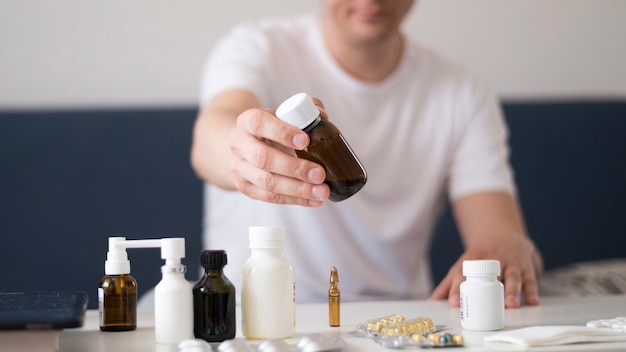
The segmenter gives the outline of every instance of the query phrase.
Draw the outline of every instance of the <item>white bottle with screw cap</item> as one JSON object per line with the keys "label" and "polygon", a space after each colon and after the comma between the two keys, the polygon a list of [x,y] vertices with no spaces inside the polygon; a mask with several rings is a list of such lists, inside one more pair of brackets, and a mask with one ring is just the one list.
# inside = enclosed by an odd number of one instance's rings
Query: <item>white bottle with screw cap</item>
{"label": "white bottle with screw cap", "polygon": [[460,286],[460,318],[462,327],[467,330],[486,331],[501,330],[504,326],[504,288],[502,283],[496,279],[500,274],[500,262],[497,260],[467,260],[463,262],[463,275],[467,278]]}
{"label": "white bottle with screw cap", "polygon": [[294,271],[289,261],[284,257],[283,248],[285,237],[285,229],[281,226],[252,226],[249,230],[249,237],[251,254],[243,269],[242,296],[242,332],[245,337],[255,339],[274,339],[287,338],[293,336],[295,328],[295,280]]}

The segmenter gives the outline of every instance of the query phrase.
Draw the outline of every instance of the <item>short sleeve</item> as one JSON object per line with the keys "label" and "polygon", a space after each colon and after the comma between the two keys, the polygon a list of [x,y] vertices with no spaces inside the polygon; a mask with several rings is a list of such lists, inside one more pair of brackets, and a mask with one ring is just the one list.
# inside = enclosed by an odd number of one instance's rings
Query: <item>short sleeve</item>
{"label": "short sleeve", "polygon": [[449,178],[449,183],[448,187],[450,198],[454,200],[469,194],[486,191],[501,191],[514,194],[516,191],[513,179],[513,171],[509,163],[508,131],[498,99],[494,93],[479,82],[473,81],[461,95],[459,107],[462,107],[463,111],[458,111],[459,115],[464,117],[460,121]]}
{"label": "short sleeve", "polygon": [[264,84],[264,67],[269,66],[265,63],[269,58],[269,51],[266,39],[258,29],[251,24],[243,24],[234,28],[217,42],[207,57],[203,70],[200,83],[199,104],[201,108],[217,94],[228,89],[245,89],[253,92],[263,100]]}

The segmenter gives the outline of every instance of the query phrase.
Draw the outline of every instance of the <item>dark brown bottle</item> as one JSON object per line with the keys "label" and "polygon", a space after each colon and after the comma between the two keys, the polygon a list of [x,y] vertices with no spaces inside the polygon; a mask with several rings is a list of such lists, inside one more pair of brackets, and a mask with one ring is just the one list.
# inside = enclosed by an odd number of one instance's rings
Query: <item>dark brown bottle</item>
{"label": "dark brown bottle", "polygon": [[137,315],[136,316],[137,294],[137,284],[134,278],[129,274],[120,274],[118,275],[106,275],[101,279],[98,292],[99,300],[100,330],[105,331],[128,331],[136,329]]}
{"label": "dark brown bottle", "polygon": [[305,131],[310,136],[310,142],[306,149],[295,151],[298,157],[313,161],[323,166],[326,172],[325,182],[330,188],[330,200],[336,202],[346,199],[358,192],[365,184],[367,180],[366,171],[337,127],[329,121],[321,118],[318,110],[308,95],[304,93],[298,93],[281,104],[276,111],[276,116],[282,120]]}
{"label": "dark brown bottle", "polygon": [[227,262],[227,256],[225,251],[221,250],[203,250],[201,253],[200,262],[205,271],[204,275],[193,288],[194,314],[194,334],[196,338],[200,338],[210,342],[221,342],[228,339],[233,339],[236,334],[236,302],[235,287],[223,273],[223,269]]}

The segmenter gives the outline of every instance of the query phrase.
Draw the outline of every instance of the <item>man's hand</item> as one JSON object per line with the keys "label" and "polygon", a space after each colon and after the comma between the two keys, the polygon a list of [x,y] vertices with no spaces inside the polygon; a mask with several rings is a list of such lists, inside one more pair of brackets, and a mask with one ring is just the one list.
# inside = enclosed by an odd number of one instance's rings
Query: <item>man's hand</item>
{"label": "man's hand", "polygon": [[541,256],[531,239],[527,236],[518,205],[516,200],[512,195],[502,192],[485,192],[467,196],[454,202],[453,207],[458,226],[466,249],[464,253],[451,268],[440,284],[436,287],[431,296],[432,299],[448,299],[451,305],[459,307],[459,287],[464,278],[462,274],[462,264],[464,260],[481,259],[495,259],[500,261],[501,267],[501,274],[499,278],[504,283],[505,306],[510,308],[519,307],[522,301],[522,295],[526,304],[535,305],[539,304],[538,291],[538,279],[543,269],[543,264]]}
{"label": "man's hand", "polygon": [[[260,108],[260,102],[254,94],[245,90],[234,89],[220,93],[215,97],[201,110],[194,127],[194,131],[191,156],[191,163],[197,175],[202,179],[224,189],[237,190],[252,198],[278,204],[295,204],[312,207],[319,207],[329,196],[330,190],[324,182],[326,174],[323,167],[313,162],[295,157],[295,149],[305,149],[309,143],[309,136],[304,132],[278,119],[273,110]],[[314,103],[318,106],[322,118],[327,118],[323,105],[319,100],[313,98]]]}
{"label": "man's hand", "polygon": [[494,238],[487,243],[478,244],[474,247],[468,248],[453,266],[431,295],[431,299],[447,299],[451,305],[456,306],[460,305],[459,286],[465,279],[462,274],[462,264],[464,260],[479,259],[498,259],[501,264],[501,274],[499,278],[504,283],[505,307],[514,308],[521,306],[521,296],[523,295],[524,303],[530,305],[536,305],[540,303],[537,291],[537,282],[542,266],[540,257],[533,243],[525,237],[514,237],[494,241]]}
{"label": "man's hand", "polygon": [[240,114],[237,118],[237,124],[229,142],[229,147],[231,152],[230,169],[235,186],[240,192],[252,198],[274,203],[285,204],[295,204],[314,207],[320,206],[328,197],[330,193],[328,186],[324,184],[325,174],[323,167],[313,162],[295,156],[294,149],[304,149],[309,143],[308,135],[299,129],[281,121],[275,116],[273,111],[262,109],[249,109]]}

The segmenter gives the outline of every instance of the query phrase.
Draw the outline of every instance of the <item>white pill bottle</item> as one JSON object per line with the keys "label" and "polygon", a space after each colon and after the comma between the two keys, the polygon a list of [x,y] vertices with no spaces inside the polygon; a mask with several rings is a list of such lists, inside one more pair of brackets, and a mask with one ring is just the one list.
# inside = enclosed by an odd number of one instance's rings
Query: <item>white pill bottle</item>
{"label": "white pill bottle", "polygon": [[460,314],[461,326],[465,329],[479,331],[488,331],[499,330],[504,327],[504,285],[496,279],[500,274],[500,262],[497,260],[467,260],[463,262],[463,275],[467,278],[460,286]]}
{"label": "white pill bottle", "polygon": [[293,337],[295,329],[295,277],[293,268],[289,261],[285,258],[283,248],[285,240],[285,228],[281,226],[251,226],[249,230],[249,246],[251,250],[250,256],[243,268],[242,297],[241,305],[242,313],[242,330],[244,337],[252,339],[277,339]]}

